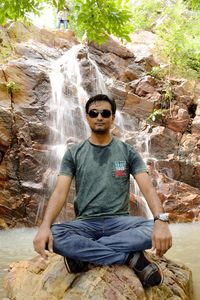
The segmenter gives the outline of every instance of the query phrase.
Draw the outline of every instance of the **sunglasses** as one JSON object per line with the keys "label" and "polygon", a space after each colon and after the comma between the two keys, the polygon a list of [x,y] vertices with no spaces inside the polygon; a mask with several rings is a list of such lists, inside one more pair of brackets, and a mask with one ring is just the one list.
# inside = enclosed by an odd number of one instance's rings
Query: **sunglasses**
{"label": "sunglasses", "polygon": [[93,118],[97,118],[100,113],[102,117],[105,118],[109,118],[111,115],[112,114],[110,110],[105,109],[101,110],[99,110],[93,109],[88,112],[89,117]]}

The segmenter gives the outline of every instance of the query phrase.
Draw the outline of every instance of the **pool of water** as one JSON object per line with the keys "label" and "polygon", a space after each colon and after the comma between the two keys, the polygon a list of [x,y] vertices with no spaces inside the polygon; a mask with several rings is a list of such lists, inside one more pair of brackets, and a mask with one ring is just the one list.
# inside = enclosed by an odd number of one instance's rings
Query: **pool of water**
{"label": "pool of water", "polygon": [[194,296],[192,300],[200,300],[200,250],[199,252],[200,244],[200,223],[188,223],[186,224],[172,224],[170,225],[173,236],[173,247],[167,252],[166,257],[175,261],[183,263],[189,267],[192,271],[193,277]]}
{"label": "pool of water", "polygon": [[[194,296],[192,300],[200,300],[200,253],[199,249],[200,245],[200,223],[194,223],[188,224],[171,224],[170,226],[173,236],[173,247],[167,252],[166,257],[175,261],[184,263],[191,269],[193,274],[194,292]],[[14,229],[10,230],[0,231],[0,299],[5,299],[6,295],[3,286],[3,278],[5,275],[11,262],[16,261],[29,259],[36,255],[36,252],[33,250],[32,241],[36,233],[37,229],[33,228],[23,228],[19,229]]]}

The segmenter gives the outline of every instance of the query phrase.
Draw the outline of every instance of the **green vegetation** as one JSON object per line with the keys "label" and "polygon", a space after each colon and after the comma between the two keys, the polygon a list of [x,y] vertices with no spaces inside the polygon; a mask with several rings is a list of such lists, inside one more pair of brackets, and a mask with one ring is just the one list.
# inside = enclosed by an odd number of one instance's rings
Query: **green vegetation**
{"label": "green vegetation", "polygon": [[200,22],[199,24],[200,16],[200,4],[199,0],[184,1],[182,0],[171,1],[159,0],[151,1],[153,0],[140,0],[137,5],[133,7],[134,25],[134,30],[139,30],[144,29],[153,31],[157,36],[157,50],[158,54],[164,63],[168,66],[165,70],[170,75],[176,75],[178,74],[188,78],[200,78]]}
{"label": "green vegetation", "polygon": [[200,77],[200,22],[199,24],[200,13],[199,11],[193,12],[189,11],[186,7],[181,0],[178,0],[175,4],[165,8],[164,12],[162,14],[162,20],[155,30],[158,37],[158,52],[160,56],[164,61],[168,63],[168,70],[169,74],[181,74],[186,77]]}
{"label": "green vegetation", "polygon": [[8,43],[7,45],[6,45],[1,46],[0,44],[0,63],[7,61],[9,59],[12,52],[12,48]]}
{"label": "green vegetation", "polygon": [[151,30],[154,24],[160,15],[160,13],[162,9],[162,5],[163,1],[161,0],[140,0],[133,4],[132,8],[133,14],[133,23],[134,31],[143,29],[144,30]]}
{"label": "green vegetation", "polygon": [[33,13],[39,15],[45,4],[51,5],[57,9],[62,9],[67,6],[70,9],[69,14],[70,25],[78,37],[82,38],[84,36],[90,41],[96,42],[100,44],[106,41],[108,35],[112,34],[124,40],[130,40],[129,35],[133,30],[132,22],[132,14],[130,6],[130,0],[75,0],[71,1],[59,0],[19,0],[1,0],[0,7],[0,24],[6,23],[6,19],[19,20],[25,21],[27,18],[29,13]]}
{"label": "green vegetation", "polygon": [[147,119],[147,121],[152,122],[158,123],[162,123],[162,120],[165,115],[165,114],[167,110],[165,109],[154,109],[154,110],[149,116]]}
{"label": "green vegetation", "polygon": [[71,27],[79,38],[85,37],[89,41],[93,41],[100,44],[106,41],[107,37],[111,34],[123,40],[130,41],[129,34],[134,31],[143,29],[153,31],[157,37],[157,51],[160,58],[166,66],[164,72],[157,73],[158,76],[169,75],[179,75],[188,78],[200,78],[200,4],[200,0],[178,0],[174,1],[166,0],[99,0],[10,0],[1,0],[0,7],[0,23],[3,24],[7,19],[18,20],[22,20],[26,19],[29,13],[39,14],[45,4],[51,5],[56,9],[63,9],[66,5],[70,8],[69,17]]}
{"label": "green vegetation", "polygon": [[160,67],[161,66],[154,66],[156,67],[152,67],[152,69],[148,72],[147,73],[147,74],[152,76],[158,79],[162,79],[164,78],[166,74],[166,70],[165,69]]}
{"label": "green vegetation", "polygon": [[162,99],[159,104],[160,108],[156,109],[151,113],[147,119],[147,121],[162,124],[163,119],[166,115],[168,111],[171,107],[171,103],[174,98],[174,95],[171,83],[169,80],[163,79],[162,98]]}
{"label": "green vegetation", "polygon": [[200,9],[200,1],[198,0],[185,0],[186,4],[187,2],[188,7],[190,7],[192,9]]}
{"label": "green vegetation", "polygon": [[70,22],[72,29],[76,32],[77,36],[82,37],[85,35],[89,41],[93,41],[101,44],[106,41],[108,35],[112,34],[124,40],[130,41],[129,34],[133,31],[133,27],[131,22],[132,18],[132,13],[130,9],[130,0],[90,0],[86,1],[80,0],[74,0],[71,9],[71,17]]}
{"label": "green vegetation", "polygon": [[7,84],[7,90],[9,94],[12,94],[17,93],[20,89],[16,84],[14,81],[9,81]]}

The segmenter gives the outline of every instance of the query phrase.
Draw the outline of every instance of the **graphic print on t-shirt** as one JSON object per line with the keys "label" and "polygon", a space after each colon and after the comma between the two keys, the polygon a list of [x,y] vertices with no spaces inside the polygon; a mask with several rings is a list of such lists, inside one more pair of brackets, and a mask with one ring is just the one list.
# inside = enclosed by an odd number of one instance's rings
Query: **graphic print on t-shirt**
{"label": "graphic print on t-shirt", "polygon": [[114,164],[113,176],[116,177],[125,177],[126,175],[126,162],[124,161],[115,161]]}

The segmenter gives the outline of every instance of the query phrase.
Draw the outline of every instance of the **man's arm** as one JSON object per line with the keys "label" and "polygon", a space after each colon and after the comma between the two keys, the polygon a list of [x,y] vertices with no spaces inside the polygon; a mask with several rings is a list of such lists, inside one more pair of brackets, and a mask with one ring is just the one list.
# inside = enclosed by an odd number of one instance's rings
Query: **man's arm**
{"label": "man's arm", "polygon": [[[148,174],[146,173],[140,173],[136,175],[135,174],[135,179],[141,191],[145,198],[152,213],[154,217],[159,214],[163,212],[163,208],[160,200],[155,189],[152,184],[151,180]],[[160,256],[162,256],[172,245],[172,236],[169,229],[168,223],[158,220],[156,220],[154,225],[154,229],[152,235],[152,245],[156,250],[156,254]]]}
{"label": "man's arm", "polygon": [[47,253],[45,249],[46,244],[48,244],[48,249],[51,253],[53,250],[53,239],[52,234],[50,229],[51,225],[56,218],[60,212],[68,195],[70,187],[72,181],[72,177],[68,176],[59,176],[57,180],[56,186],[49,200],[45,213],[44,217],[37,234],[35,237],[33,242],[35,251],[39,253],[42,257],[46,259],[48,257]]}

